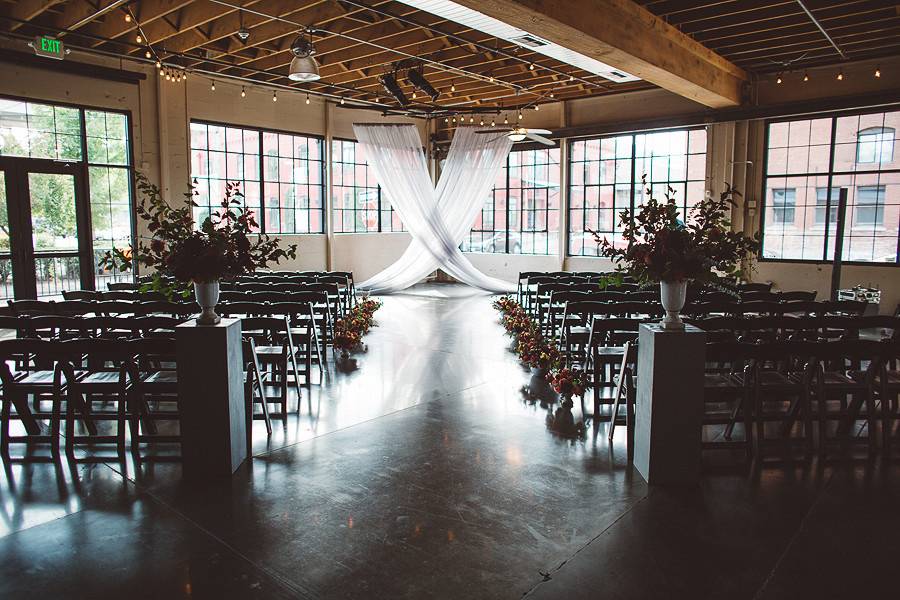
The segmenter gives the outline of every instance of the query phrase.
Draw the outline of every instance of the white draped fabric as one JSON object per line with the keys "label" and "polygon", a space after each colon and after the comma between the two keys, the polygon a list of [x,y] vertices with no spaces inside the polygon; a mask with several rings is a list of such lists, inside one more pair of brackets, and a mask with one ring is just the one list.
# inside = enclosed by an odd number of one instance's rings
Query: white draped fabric
{"label": "white draped fabric", "polygon": [[441,268],[454,278],[469,285],[493,292],[506,292],[515,290],[515,284],[482,274],[459,250],[459,244],[470,229],[511,149],[512,142],[500,132],[496,136],[477,134],[472,127],[457,127],[437,188],[432,184],[418,131],[414,125],[372,125],[354,124],[354,130],[379,184],[413,238],[403,255],[393,264],[356,287],[377,294],[393,293],[404,289],[420,281],[437,268]]}

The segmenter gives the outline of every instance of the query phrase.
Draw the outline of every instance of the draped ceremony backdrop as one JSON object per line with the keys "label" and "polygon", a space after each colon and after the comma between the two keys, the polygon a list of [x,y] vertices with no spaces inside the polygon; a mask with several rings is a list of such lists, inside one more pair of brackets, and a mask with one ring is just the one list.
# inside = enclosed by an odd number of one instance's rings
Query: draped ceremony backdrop
{"label": "draped ceremony backdrop", "polygon": [[515,284],[489,276],[479,271],[459,250],[460,242],[470,229],[511,149],[513,143],[499,130],[496,135],[477,134],[472,127],[457,127],[437,186],[433,186],[417,128],[410,124],[354,124],[354,130],[379,184],[413,239],[403,254],[396,262],[356,287],[377,294],[398,292],[416,283],[439,267],[459,281],[492,292],[506,292],[515,290]]}

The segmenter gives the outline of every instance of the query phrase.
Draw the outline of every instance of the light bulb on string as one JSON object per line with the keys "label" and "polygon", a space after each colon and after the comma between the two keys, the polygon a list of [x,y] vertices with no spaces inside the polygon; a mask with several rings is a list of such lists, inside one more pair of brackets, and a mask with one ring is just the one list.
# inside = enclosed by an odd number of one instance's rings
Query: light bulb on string
{"label": "light bulb on string", "polygon": [[876,78],[880,78],[881,76],[880,66],[876,66],[876,68],[874,72],[874,77]]}
{"label": "light bulb on string", "polygon": [[343,96],[340,99],[340,104],[343,105],[345,104],[345,100]]}
{"label": "light bulb on string", "polygon": [[535,105],[534,108],[535,111],[539,111],[540,107],[539,105]]}
{"label": "light bulb on string", "polygon": [[505,125],[508,125],[508,118],[505,114],[504,117],[504,121],[503,121]]}
{"label": "light bulb on string", "polygon": [[417,99],[417,94],[414,90],[412,93],[412,98],[413,100]]}
{"label": "light bulb on string", "polygon": [[521,111],[519,111],[518,114],[518,120],[523,120],[523,115]]}
{"label": "light bulb on string", "polygon": [[550,98],[554,98],[555,96],[556,95],[552,92],[550,92],[549,96]]}
{"label": "light bulb on string", "polygon": [[534,63],[530,63],[529,66],[529,70],[533,71],[535,68],[535,67]]}
{"label": "light bulb on string", "polygon": [[803,82],[807,82],[809,81],[809,77],[808,72],[804,72],[803,81]]}
{"label": "light bulb on string", "polygon": [[158,59],[156,62],[156,67],[157,69],[161,69],[162,65],[160,61]]}
{"label": "light bulb on string", "polygon": [[495,121],[492,117],[491,123],[490,121],[490,125],[491,127],[495,127]]}
{"label": "light bulb on string", "polygon": [[243,86],[241,89],[241,98],[245,98],[246,96],[245,88]]}
{"label": "light bulb on string", "polygon": [[211,91],[216,91],[216,87],[215,82],[213,79],[211,82]]}
{"label": "light bulb on string", "polygon": [[124,16],[124,20],[126,23],[130,23],[132,20],[132,18],[130,14],[126,12]]}
{"label": "light bulb on string", "polygon": [[575,81],[575,77],[572,75],[570,75],[569,80],[570,82],[574,82]]}
{"label": "light bulb on string", "polygon": [[783,81],[782,76],[780,73],[777,75],[776,82],[778,84],[782,84]]}
{"label": "light bulb on string", "polygon": [[305,100],[305,104],[309,105],[310,103],[310,99],[309,94],[307,94]]}
{"label": "light bulb on string", "polygon": [[272,101],[275,102],[277,102],[277,91],[273,91]]}
{"label": "light bulb on string", "polygon": [[483,119],[484,118],[480,119],[479,124],[480,126],[484,126],[484,121]]}
{"label": "light bulb on string", "polygon": [[451,89],[450,87],[451,92],[455,92],[456,90],[455,83],[451,83]]}
{"label": "light bulb on string", "polygon": [[836,77],[836,78],[838,81],[842,81],[844,77],[842,70],[839,70],[839,72]]}
{"label": "light bulb on string", "polygon": [[470,124],[474,123],[474,117],[472,116],[470,116],[469,121]]}
{"label": "light bulb on string", "polygon": [[457,122],[457,118],[454,114],[452,121],[455,125]]}
{"label": "light bulb on string", "polygon": [[143,43],[143,39],[141,35],[139,34],[137,34],[135,40],[137,44],[141,44]]}
{"label": "light bulb on string", "polygon": [[152,54],[150,50],[147,50],[145,53],[145,57],[148,59],[152,58]]}
{"label": "light bulb on string", "polygon": [[445,117],[445,124],[448,123],[449,123],[449,117]]}

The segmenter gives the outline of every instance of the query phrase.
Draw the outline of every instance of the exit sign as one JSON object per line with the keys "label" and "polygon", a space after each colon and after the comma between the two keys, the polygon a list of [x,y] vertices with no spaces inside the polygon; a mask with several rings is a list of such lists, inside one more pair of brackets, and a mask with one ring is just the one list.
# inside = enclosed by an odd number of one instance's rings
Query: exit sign
{"label": "exit sign", "polygon": [[63,59],[66,53],[64,46],[62,41],[48,36],[36,36],[31,45],[37,55],[43,56],[59,60]]}

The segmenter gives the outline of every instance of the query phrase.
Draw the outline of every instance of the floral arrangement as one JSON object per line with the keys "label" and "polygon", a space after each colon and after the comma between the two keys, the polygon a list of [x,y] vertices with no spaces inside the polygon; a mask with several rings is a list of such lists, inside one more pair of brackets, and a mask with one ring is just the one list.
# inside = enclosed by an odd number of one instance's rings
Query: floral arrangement
{"label": "floral arrangement", "polygon": [[238,183],[226,182],[225,196],[218,208],[195,229],[192,209],[198,205],[193,198],[199,194],[193,184],[185,195],[185,201],[179,206],[171,206],[163,199],[160,189],[140,173],[135,175],[136,187],[143,196],[136,213],[146,222],[150,237],[139,241],[137,250],[113,248],[100,259],[99,266],[106,270],[128,271],[134,267],[134,263],[153,269],[152,281],[144,286],[145,290],[160,291],[170,296],[176,293],[188,297],[191,283],[207,283],[254,272],[282,259],[296,257],[296,245],[280,247],[280,239],[257,233],[259,227],[252,211],[243,208],[243,196]]}
{"label": "floral arrangement", "polygon": [[513,336],[515,343],[515,349],[522,363],[538,369],[551,369],[556,367],[560,360],[560,354],[555,342],[545,339],[536,323],[530,318],[518,302],[505,296],[492,303],[494,307],[501,312],[501,322],[509,335]]}
{"label": "floral arrangement", "polygon": [[381,302],[368,298],[364,298],[348,311],[346,315],[335,322],[335,333],[332,343],[333,347],[343,353],[348,353],[360,344],[363,336],[367,333],[374,324],[374,313],[382,306]]}
{"label": "floral arrangement", "polygon": [[549,382],[555,391],[563,396],[583,396],[587,385],[587,380],[584,372],[577,369],[563,368],[551,373],[548,377]]}
{"label": "floral arrangement", "polygon": [[[600,247],[600,255],[613,259],[619,280],[625,273],[643,284],[655,282],[674,282],[690,280],[706,283],[721,283],[738,279],[744,276],[739,264],[748,255],[759,251],[758,236],[751,238],[740,232],[732,231],[729,216],[739,192],[728,185],[718,198],[708,197],[700,201],[689,210],[687,224],[680,219],[672,188],[668,187],[664,202],[653,197],[651,188],[647,187],[648,200],[633,213],[626,209],[619,214],[623,237],[628,248],[618,248],[596,232],[591,231]],[[646,188],[646,174],[641,180]]]}

